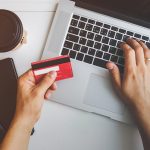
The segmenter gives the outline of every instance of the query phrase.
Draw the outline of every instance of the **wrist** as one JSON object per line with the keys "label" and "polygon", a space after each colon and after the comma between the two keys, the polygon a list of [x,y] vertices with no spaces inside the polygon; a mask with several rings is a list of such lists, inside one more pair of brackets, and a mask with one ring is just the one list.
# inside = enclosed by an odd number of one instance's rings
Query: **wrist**
{"label": "wrist", "polygon": [[26,119],[23,117],[21,117],[15,116],[11,124],[11,126],[15,126],[24,131],[30,134],[31,134],[32,128],[33,130],[34,124],[32,122],[27,119]]}
{"label": "wrist", "polygon": [[134,110],[137,115],[138,113],[139,118],[141,116],[145,116],[149,111],[150,113],[150,106],[144,101],[139,101],[139,102],[134,104],[133,107],[133,112]]}
{"label": "wrist", "polygon": [[133,114],[135,118],[138,123],[139,126],[140,124],[140,126],[144,124],[145,126],[145,124],[149,124],[150,125],[149,117],[150,111],[150,106],[144,102],[142,102],[137,104],[136,104],[131,107],[131,111]]}

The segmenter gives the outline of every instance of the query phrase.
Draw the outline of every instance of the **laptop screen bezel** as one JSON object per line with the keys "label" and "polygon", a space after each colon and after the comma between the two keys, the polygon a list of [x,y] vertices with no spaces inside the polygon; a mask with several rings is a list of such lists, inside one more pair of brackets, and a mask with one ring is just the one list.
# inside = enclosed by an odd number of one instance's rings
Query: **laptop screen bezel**
{"label": "laptop screen bezel", "polygon": [[133,17],[130,17],[122,13],[119,13],[111,10],[105,9],[101,7],[93,5],[89,5],[89,4],[84,2],[81,0],[72,0],[75,1],[75,5],[79,7],[83,8],[97,12],[102,13],[102,14],[110,16],[116,18],[126,21],[142,26],[148,28],[150,28],[150,22],[137,18]]}

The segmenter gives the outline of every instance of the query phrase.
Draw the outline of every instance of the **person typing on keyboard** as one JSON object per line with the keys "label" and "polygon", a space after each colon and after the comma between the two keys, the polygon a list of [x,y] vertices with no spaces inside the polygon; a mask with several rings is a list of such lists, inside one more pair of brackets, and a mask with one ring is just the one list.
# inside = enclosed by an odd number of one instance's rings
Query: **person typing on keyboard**
{"label": "person typing on keyboard", "polygon": [[[143,42],[132,39],[128,39],[126,42],[121,44],[121,47],[124,51],[125,60],[124,73],[122,77],[121,75],[118,66],[112,62],[108,62],[106,65],[112,77],[112,80],[117,92],[119,93],[122,98],[123,102],[126,103],[137,124],[143,143],[145,150],[150,150],[150,121],[149,117],[150,111],[150,57],[150,51],[146,45]],[[56,76],[56,72],[52,72],[46,75],[44,79],[40,83],[36,85],[32,71],[29,71],[23,75],[19,78],[18,85],[17,101],[16,112],[14,118],[6,135],[2,143],[1,142],[0,150],[27,150],[31,132],[33,127],[35,123],[39,120],[43,103],[43,99],[48,97],[55,91],[57,87],[55,82]]]}

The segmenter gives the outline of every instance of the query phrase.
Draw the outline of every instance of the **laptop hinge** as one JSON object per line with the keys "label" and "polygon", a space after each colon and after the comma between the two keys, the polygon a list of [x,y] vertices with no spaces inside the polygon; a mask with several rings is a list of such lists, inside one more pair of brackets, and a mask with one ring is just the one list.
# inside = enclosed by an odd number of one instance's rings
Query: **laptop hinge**
{"label": "laptop hinge", "polygon": [[79,7],[83,8],[97,12],[102,13],[102,14],[117,18],[122,20],[126,21],[142,26],[149,28],[150,28],[150,23],[139,19],[127,16],[123,14],[114,12],[109,10],[106,10],[97,6],[92,5],[88,5],[88,4],[79,0],[73,0],[75,1],[75,5]]}

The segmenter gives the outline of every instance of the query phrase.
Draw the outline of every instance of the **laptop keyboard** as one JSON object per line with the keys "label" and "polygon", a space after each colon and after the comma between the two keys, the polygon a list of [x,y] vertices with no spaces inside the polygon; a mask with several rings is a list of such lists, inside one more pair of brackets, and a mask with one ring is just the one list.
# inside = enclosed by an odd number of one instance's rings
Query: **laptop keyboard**
{"label": "laptop keyboard", "polygon": [[126,41],[126,39],[130,37],[133,38],[138,39],[142,41],[149,47],[150,47],[149,37],[130,31],[114,26],[98,21],[81,16],[77,15],[73,15],[69,28],[64,44],[61,54],[62,55],[68,55],[73,59],[97,66],[99,67],[106,68],[106,64],[109,60],[110,61],[114,62],[119,68],[120,72],[123,72],[124,66],[124,56],[123,51],[119,46],[121,42]]}

